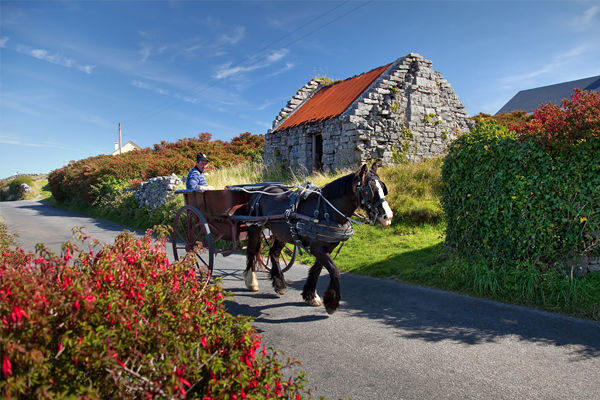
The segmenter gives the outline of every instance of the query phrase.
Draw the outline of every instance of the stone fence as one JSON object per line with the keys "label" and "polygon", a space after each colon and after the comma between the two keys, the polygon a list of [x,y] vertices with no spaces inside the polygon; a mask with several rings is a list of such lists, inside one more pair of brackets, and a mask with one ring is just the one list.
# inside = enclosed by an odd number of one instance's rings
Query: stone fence
{"label": "stone fence", "polygon": [[141,183],[134,195],[139,207],[148,207],[153,211],[167,201],[167,196],[183,184],[182,180],[174,174],[167,176],[162,176],[151,178],[146,182]]}

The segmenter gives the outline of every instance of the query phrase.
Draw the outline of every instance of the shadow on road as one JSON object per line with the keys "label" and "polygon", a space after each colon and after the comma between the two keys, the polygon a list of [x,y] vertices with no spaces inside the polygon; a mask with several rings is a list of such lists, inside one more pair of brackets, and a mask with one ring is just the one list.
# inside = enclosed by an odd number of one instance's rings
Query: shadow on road
{"label": "shadow on road", "polygon": [[121,232],[125,229],[132,231],[135,231],[133,229],[124,227],[123,225],[110,221],[77,213],[73,211],[61,209],[41,201],[23,201],[15,207],[30,210],[39,215],[42,215],[46,217],[61,217],[66,216],[86,219],[89,220],[88,226],[89,225],[99,229],[117,232]]}
{"label": "shadow on road", "polygon": [[[510,338],[541,345],[569,346],[570,361],[600,357],[600,324],[559,315],[438,290],[408,285],[395,281],[347,273],[342,275],[342,303],[337,318],[343,315],[377,321],[395,330],[396,334],[404,338],[430,342],[449,341],[466,345],[474,345],[499,342],[506,338]],[[227,268],[222,271],[228,279],[240,280],[240,284],[231,290],[235,297],[227,305],[230,312],[254,317],[255,321],[269,324],[319,321],[329,319],[322,309],[312,309],[300,300],[300,293],[305,281],[302,277],[306,270],[302,268],[302,274],[295,273],[288,293],[283,298],[272,293],[269,281],[263,278],[261,292],[253,293],[244,288],[241,270],[233,271]],[[328,273],[322,272],[318,287],[318,293],[323,293],[329,281]],[[270,312],[278,308],[287,313],[287,318],[273,317]],[[249,299],[262,299],[258,303]],[[291,302],[287,299],[299,299]],[[335,318],[329,323],[336,323]]]}
{"label": "shadow on road", "polygon": [[468,345],[496,342],[510,336],[520,340],[544,345],[563,346],[573,346],[571,361],[600,356],[600,325],[596,323],[534,310],[437,290],[407,285],[397,282],[350,274],[345,274],[342,279],[345,290],[343,308],[350,315],[377,320],[397,330],[398,334],[406,338],[432,342],[451,341]]}

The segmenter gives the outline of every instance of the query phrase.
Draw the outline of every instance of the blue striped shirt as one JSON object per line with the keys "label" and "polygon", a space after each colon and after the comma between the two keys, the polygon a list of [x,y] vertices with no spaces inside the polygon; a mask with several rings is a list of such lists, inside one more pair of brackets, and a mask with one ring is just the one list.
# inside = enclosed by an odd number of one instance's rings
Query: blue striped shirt
{"label": "blue striped shirt", "polygon": [[198,189],[203,186],[207,186],[207,182],[205,177],[203,173],[199,171],[195,166],[189,172],[187,176],[186,183],[186,189],[191,190]]}

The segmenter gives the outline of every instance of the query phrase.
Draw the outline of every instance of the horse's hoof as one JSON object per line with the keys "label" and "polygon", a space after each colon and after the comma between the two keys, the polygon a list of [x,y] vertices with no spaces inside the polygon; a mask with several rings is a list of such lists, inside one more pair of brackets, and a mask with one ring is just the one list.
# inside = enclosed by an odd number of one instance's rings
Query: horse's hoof
{"label": "horse's hoof", "polygon": [[323,304],[319,296],[315,294],[315,297],[310,299],[306,299],[305,302],[310,305],[315,307],[319,307],[323,305]]}
{"label": "horse's hoof", "polygon": [[244,281],[247,288],[248,289],[253,292],[257,292],[259,290],[258,283],[256,275],[253,271],[248,272],[244,271],[243,275],[244,277]]}
{"label": "horse's hoof", "polygon": [[275,292],[280,295],[284,295],[285,294],[285,290],[283,289],[277,289],[276,287]]}
{"label": "horse's hoof", "polygon": [[309,299],[311,300],[306,300],[306,303],[310,305],[311,306],[315,307],[319,307],[323,305],[323,304],[320,299]]}
{"label": "horse's hoof", "polygon": [[327,307],[326,305],[326,310],[329,315],[334,314],[337,309],[338,308],[331,307]]}
{"label": "horse's hoof", "polygon": [[324,299],[323,299],[327,313],[332,314],[336,311],[339,306],[339,296],[336,296],[334,291],[330,290],[327,290],[324,294]]}

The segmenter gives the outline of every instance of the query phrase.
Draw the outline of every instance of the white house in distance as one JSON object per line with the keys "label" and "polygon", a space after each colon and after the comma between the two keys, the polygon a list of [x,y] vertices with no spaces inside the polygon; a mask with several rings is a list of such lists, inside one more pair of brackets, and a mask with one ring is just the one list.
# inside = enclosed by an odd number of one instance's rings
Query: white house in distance
{"label": "white house in distance", "polygon": [[131,141],[129,141],[121,147],[121,150],[119,150],[119,142],[114,142],[114,151],[110,154],[114,156],[123,153],[124,153],[135,150],[141,150],[141,147]]}

